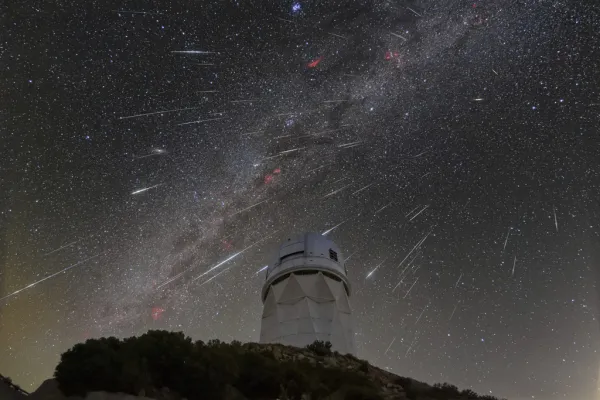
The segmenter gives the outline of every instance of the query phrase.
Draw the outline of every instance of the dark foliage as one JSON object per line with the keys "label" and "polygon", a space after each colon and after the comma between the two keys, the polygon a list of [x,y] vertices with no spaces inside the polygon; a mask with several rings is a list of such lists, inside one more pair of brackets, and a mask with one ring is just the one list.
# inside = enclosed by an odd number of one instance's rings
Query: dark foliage
{"label": "dark foliage", "polygon": [[321,341],[317,340],[310,344],[305,347],[316,355],[320,356],[324,356],[331,355],[332,353],[331,349],[332,345],[329,341],[323,342],[325,341]]}
{"label": "dark foliage", "polygon": [[476,398],[477,394],[472,390],[468,389],[464,389],[466,390],[461,391],[460,395],[467,399]]}
{"label": "dark foliage", "polygon": [[373,391],[359,386],[347,386],[340,390],[342,398],[345,400],[376,400],[381,399],[379,395]]}
{"label": "dark foliage", "polygon": [[432,390],[426,395],[433,399],[445,400],[451,398],[456,399],[467,400],[500,400],[497,398],[489,395],[481,396],[471,390],[465,390],[461,391],[455,386],[448,383],[441,384],[440,383],[433,385]]}
{"label": "dark foliage", "polygon": [[[121,376],[114,373],[115,370],[124,372],[124,359],[122,349],[124,343],[113,337],[107,338],[91,339],[82,344],[78,344],[63,354],[55,372],[55,376],[63,393],[70,394],[82,395],[89,391],[97,391],[106,388],[114,388],[118,391],[124,391],[125,383]],[[127,392],[133,392],[128,387]]]}
{"label": "dark foliage", "polygon": [[413,380],[409,378],[401,377],[397,377],[394,382],[394,383],[399,385],[402,386],[405,391],[406,395],[409,400],[416,400],[419,393],[414,387],[413,389]]}
{"label": "dark foliage", "polygon": [[367,361],[363,360],[359,360],[359,371],[360,371],[366,374],[367,373],[369,372],[369,364]]}
{"label": "dark foliage", "polygon": [[[185,398],[208,399],[221,399],[234,392],[250,400],[285,398],[291,400],[300,400],[302,394],[309,394],[315,399],[324,398],[356,400],[382,400],[381,392],[366,376],[358,372],[337,368],[330,368],[304,361],[293,362],[276,360],[273,353],[264,351],[249,351],[239,342],[229,344],[216,340],[194,343],[182,334],[163,331],[150,331],[144,335],[123,340],[112,338],[92,339],[77,345],[63,354],[54,374],[61,390],[65,395],[81,395],[93,391],[122,392],[136,395],[142,392],[148,394],[167,388]],[[315,342],[310,350],[321,356],[331,354],[331,343]]]}
{"label": "dark foliage", "polygon": [[[249,349],[246,345],[235,341],[229,344],[217,340],[193,342],[181,332],[150,331],[144,335],[120,340],[113,337],[89,340],[72,348],[63,354],[54,374],[63,394],[84,396],[87,392],[101,391],[151,395],[167,388],[175,394],[190,399],[237,399],[260,400],[275,399],[300,400],[303,394],[310,395],[312,399],[349,400],[382,400],[381,392],[368,377],[370,369],[369,363],[349,355],[344,356],[358,363],[356,370],[341,368],[331,368],[305,359],[293,362],[278,360],[273,352],[260,348]],[[434,400],[499,400],[491,396],[479,396],[471,390],[459,391],[457,387],[446,383],[429,386],[408,378],[399,377],[393,382],[402,386],[409,400],[429,399]],[[317,341],[306,347],[320,359],[333,355],[330,342]]]}
{"label": "dark foliage", "polygon": [[397,377],[394,383],[402,386],[406,393],[406,397],[410,400],[419,400],[423,399],[438,400],[493,400],[500,400],[497,398],[489,395],[481,396],[471,390],[466,390],[460,391],[456,386],[446,383],[441,384],[439,383],[432,386],[425,385],[421,383],[405,377]]}

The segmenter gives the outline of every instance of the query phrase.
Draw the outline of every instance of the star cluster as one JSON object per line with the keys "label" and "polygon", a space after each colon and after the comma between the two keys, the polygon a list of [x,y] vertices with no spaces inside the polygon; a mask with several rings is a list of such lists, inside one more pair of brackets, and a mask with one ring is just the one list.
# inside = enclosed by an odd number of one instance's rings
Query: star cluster
{"label": "star cluster", "polygon": [[266,266],[284,236],[311,230],[328,235],[344,250],[350,279],[358,355],[395,373],[430,382],[445,382],[510,399],[590,399],[597,395],[599,333],[598,326],[600,148],[598,144],[600,12],[594,3],[545,0],[457,1],[253,1],[171,2],[22,2],[10,9],[0,48],[5,67],[2,73],[0,206],[0,372],[30,390],[51,375],[62,351],[88,338],[112,335],[123,337],[154,329],[181,330],[196,339],[258,341],[262,305],[259,296]]}

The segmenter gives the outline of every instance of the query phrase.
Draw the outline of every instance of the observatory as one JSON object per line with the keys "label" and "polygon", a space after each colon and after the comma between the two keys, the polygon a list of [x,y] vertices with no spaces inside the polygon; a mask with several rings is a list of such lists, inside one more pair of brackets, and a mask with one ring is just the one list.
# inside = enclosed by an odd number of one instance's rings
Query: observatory
{"label": "observatory", "polygon": [[344,260],[338,246],[326,237],[316,233],[306,233],[297,237],[288,239],[281,245],[274,261],[268,268],[262,291],[263,310],[260,339],[260,343],[275,343],[303,347],[317,340],[332,342],[332,349],[344,354],[355,354],[354,335],[351,311],[349,301],[351,287],[347,277]]}

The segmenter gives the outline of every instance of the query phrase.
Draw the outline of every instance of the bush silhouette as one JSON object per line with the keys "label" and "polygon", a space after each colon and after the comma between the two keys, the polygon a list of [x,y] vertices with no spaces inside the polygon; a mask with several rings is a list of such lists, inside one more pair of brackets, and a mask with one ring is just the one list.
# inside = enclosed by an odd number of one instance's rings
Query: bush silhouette
{"label": "bush silhouette", "polygon": [[[315,365],[305,361],[296,362],[276,360],[271,351],[250,351],[239,342],[228,344],[217,340],[193,342],[181,332],[150,331],[144,335],[121,340],[114,338],[91,339],[65,352],[54,373],[60,389],[65,395],[82,395],[94,391],[121,392],[136,395],[142,393],[149,397],[166,388],[180,396],[190,399],[219,399],[233,392],[249,400],[285,398],[289,400],[300,400],[303,394],[308,393],[315,399],[329,397],[333,399],[382,400],[379,391],[367,377],[357,372]],[[331,354],[331,343],[319,342],[311,350],[320,355]]]}
{"label": "bush silhouette", "polygon": [[307,345],[306,348],[315,354],[319,356],[324,356],[331,355],[332,353],[331,349],[332,345],[329,341],[324,342],[324,341],[315,340],[312,344]]}
{"label": "bush silhouette", "polygon": [[344,400],[377,400],[381,399],[381,395],[373,389],[357,386],[345,386],[340,390]]}
{"label": "bush silhouette", "polygon": [[369,364],[368,362],[364,360],[360,360],[359,363],[359,371],[360,371],[366,374],[367,373],[369,372]]}
{"label": "bush silhouette", "polygon": [[122,351],[123,343],[114,337],[98,339],[91,339],[82,344],[78,344],[61,356],[61,361],[54,372],[60,388],[65,394],[82,395],[89,391],[104,390],[130,392],[126,386],[120,374],[116,374],[112,371],[121,371],[124,361]]}
{"label": "bush silhouette", "polygon": [[[368,362],[359,360],[354,357],[340,356],[354,361],[354,369],[328,367],[316,362],[320,357],[331,355],[331,343],[318,341],[306,347],[318,357],[293,361],[277,360],[274,352],[259,346],[244,345],[239,342],[225,343],[218,340],[193,342],[181,332],[151,331],[143,335],[120,340],[113,337],[88,340],[63,353],[54,373],[60,389],[66,395],[84,396],[89,392],[97,391],[118,392],[160,398],[162,390],[166,388],[175,395],[189,399],[197,399],[300,400],[307,394],[311,399],[346,400],[383,400],[382,393],[368,375],[371,369]],[[393,382],[402,386],[409,400],[427,399],[498,400],[491,396],[480,397],[470,390],[459,391],[455,386],[448,384],[438,384],[432,387],[407,378],[397,377]]]}
{"label": "bush silhouette", "polygon": [[474,391],[469,389],[466,389],[460,392],[461,396],[462,396],[468,399],[476,398],[477,396],[477,395]]}
{"label": "bush silhouette", "polygon": [[251,399],[277,398],[280,391],[280,385],[282,382],[282,372],[277,362],[273,360],[255,353],[247,353],[240,356],[240,372],[235,387]]}

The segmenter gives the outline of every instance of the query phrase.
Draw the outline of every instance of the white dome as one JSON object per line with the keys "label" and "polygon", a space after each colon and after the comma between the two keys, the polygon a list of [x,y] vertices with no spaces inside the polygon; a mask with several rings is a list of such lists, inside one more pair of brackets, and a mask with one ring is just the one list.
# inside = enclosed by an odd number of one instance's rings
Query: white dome
{"label": "white dome", "polygon": [[311,344],[316,340],[330,341],[333,349],[341,353],[355,353],[353,325],[349,300],[350,294],[350,286],[339,247],[326,237],[315,233],[307,233],[294,238],[290,238],[281,245],[274,262],[267,270],[266,280],[262,291],[263,311],[260,341],[264,343],[279,343],[301,347]]}

